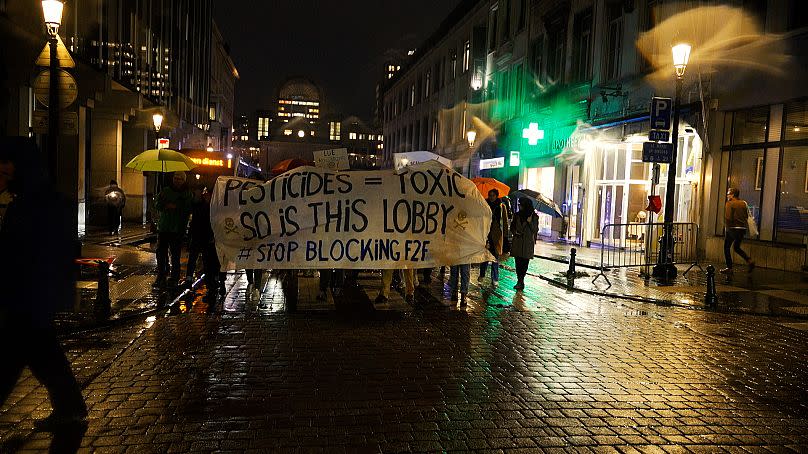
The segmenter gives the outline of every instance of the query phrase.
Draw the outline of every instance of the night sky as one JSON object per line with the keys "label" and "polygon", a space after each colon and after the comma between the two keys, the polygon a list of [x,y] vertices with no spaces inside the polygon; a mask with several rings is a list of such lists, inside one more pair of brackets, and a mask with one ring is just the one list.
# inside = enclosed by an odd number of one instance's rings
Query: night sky
{"label": "night sky", "polygon": [[381,74],[385,50],[414,48],[421,44],[460,1],[452,0],[215,0],[215,18],[224,38],[230,45],[232,57],[241,77],[236,84],[235,114],[248,114],[257,109],[270,108],[278,85],[288,76],[298,75],[308,77],[320,86],[324,94],[323,113],[354,114],[369,120],[373,111],[375,86]]}

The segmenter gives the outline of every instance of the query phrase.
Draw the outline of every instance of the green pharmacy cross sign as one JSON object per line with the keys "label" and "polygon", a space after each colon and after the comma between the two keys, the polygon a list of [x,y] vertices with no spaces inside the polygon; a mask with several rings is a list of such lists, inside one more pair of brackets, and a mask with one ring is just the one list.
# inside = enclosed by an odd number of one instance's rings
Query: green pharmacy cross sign
{"label": "green pharmacy cross sign", "polygon": [[539,140],[543,140],[545,131],[538,128],[538,123],[530,123],[528,128],[524,128],[522,132],[522,138],[527,139],[529,145],[533,146],[537,145]]}

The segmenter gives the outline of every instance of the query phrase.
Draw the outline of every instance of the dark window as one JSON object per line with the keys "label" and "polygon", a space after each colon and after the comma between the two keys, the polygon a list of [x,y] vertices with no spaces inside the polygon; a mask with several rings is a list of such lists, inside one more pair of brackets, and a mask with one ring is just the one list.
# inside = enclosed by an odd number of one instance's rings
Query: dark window
{"label": "dark window", "polygon": [[457,53],[454,49],[450,51],[451,53],[450,60],[451,58],[451,79],[453,80],[456,78],[457,74]]}
{"label": "dark window", "polygon": [[623,32],[623,7],[622,3],[610,3],[606,5],[606,43],[604,55],[603,70],[603,79],[606,81],[618,78],[620,73],[621,56],[621,52]]}
{"label": "dark window", "polygon": [[743,111],[735,112],[734,116],[732,144],[737,145],[741,144],[762,143],[766,142],[769,116],[769,106],[764,106],[757,108]]}
{"label": "dark window", "polygon": [[503,14],[504,12],[503,25],[501,31],[501,38],[502,42],[508,41],[510,37],[511,21],[511,7],[510,0],[502,0]]}
{"label": "dark window", "polygon": [[761,28],[761,30],[765,30],[765,26],[767,17],[767,0],[743,0],[743,6],[746,11],[754,16],[757,20]]}
{"label": "dark window", "polygon": [[589,8],[575,15],[573,37],[574,41],[573,58],[573,77],[576,82],[588,80],[591,76],[592,32],[592,8]]}
{"label": "dark window", "polygon": [[[641,25],[641,31],[646,32],[652,29],[657,24],[662,21],[660,17],[659,18],[660,10],[659,6],[662,0],[646,0],[645,9],[644,7]],[[650,70],[653,66],[653,62],[645,55],[640,55],[640,70]],[[653,34],[654,44],[650,47],[655,48],[658,47],[656,43],[657,37]]]}
{"label": "dark window", "polygon": [[543,52],[544,40],[544,36],[540,36],[531,43],[530,58],[530,70],[533,74],[533,78],[540,81],[543,81],[542,77]]}
{"label": "dark window", "polygon": [[565,62],[566,28],[566,17],[559,15],[550,24],[548,28],[547,65],[547,74],[548,82],[553,83],[562,83],[563,79]]}
{"label": "dark window", "polygon": [[808,26],[808,3],[804,0],[788,0],[788,30],[792,30]]}
{"label": "dark window", "polygon": [[526,23],[527,7],[527,0],[518,0],[518,7],[517,31],[522,31],[525,27]]}
{"label": "dark window", "polygon": [[785,130],[783,136],[785,140],[801,140],[808,139],[808,101],[800,101],[786,104],[784,108],[785,124]]}
{"label": "dark window", "polygon": [[488,50],[489,52],[493,52],[496,47],[497,36],[496,29],[497,31],[498,10],[499,9],[495,8],[490,11],[489,22]]}

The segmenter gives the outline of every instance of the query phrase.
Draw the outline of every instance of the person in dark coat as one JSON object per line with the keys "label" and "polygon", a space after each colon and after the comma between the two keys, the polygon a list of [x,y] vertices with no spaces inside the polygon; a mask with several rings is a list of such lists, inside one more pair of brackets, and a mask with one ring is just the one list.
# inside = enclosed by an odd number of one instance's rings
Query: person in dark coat
{"label": "person in dark coat", "polygon": [[87,411],[81,392],[67,359],[56,337],[53,322],[55,312],[71,305],[75,299],[77,240],[71,219],[72,212],[69,201],[53,189],[37,148],[29,138],[0,138],[0,166],[14,196],[0,224],[0,250],[4,256],[0,263],[0,369],[0,408],[5,402],[26,366],[47,389],[53,409],[52,414],[36,424],[42,430],[54,430],[73,425],[84,425]]}
{"label": "person in dark coat", "polygon": [[119,233],[119,229],[121,225],[121,216],[126,203],[126,197],[124,191],[118,186],[117,181],[113,179],[105,190],[105,203],[107,207],[108,223],[108,234],[113,235]]}
{"label": "person in dark coat", "polygon": [[215,296],[217,291],[222,292],[224,288],[224,273],[220,273],[220,266],[215,247],[215,240],[210,220],[210,210],[211,194],[205,186],[199,196],[194,202],[190,225],[190,240],[186,279],[186,285],[192,284],[197,261],[200,255],[202,256],[205,276],[205,281],[209,297]]}
{"label": "person in dark coat", "polygon": [[[172,284],[176,283],[180,275],[180,258],[184,237],[187,229],[188,221],[192,207],[192,195],[187,186],[186,181],[187,177],[184,172],[174,172],[171,185],[164,188],[157,197],[155,206],[160,212],[160,217],[158,223],[158,235],[157,252],[158,275],[155,282],[155,286],[163,286],[166,282],[166,278],[170,275]],[[171,256],[170,265],[169,264],[169,251]]]}
{"label": "person in dark coat", "polygon": [[519,210],[514,216],[510,227],[513,238],[511,248],[511,254],[515,259],[517,278],[517,283],[514,287],[515,291],[524,289],[524,279],[526,275],[530,259],[534,257],[534,249],[536,236],[538,232],[538,218],[534,211],[533,205],[529,198],[523,197],[518,201]]}

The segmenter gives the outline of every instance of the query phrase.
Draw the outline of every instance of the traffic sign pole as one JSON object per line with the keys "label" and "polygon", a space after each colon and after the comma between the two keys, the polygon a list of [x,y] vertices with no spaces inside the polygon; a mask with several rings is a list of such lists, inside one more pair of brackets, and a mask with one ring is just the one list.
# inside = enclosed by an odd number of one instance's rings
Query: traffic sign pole
{"label": "traffic sign pole", "polygon": [[673,109],[672,140],[672,154],[668,169],[664,209],[664,231],[657,264],[653,271],[654,276],[668,282],[676,278],[678,272],[674,264],[674,251],[673,222],[676,194],[677,157],[678,153],[678,132],[680,117],[680,101],[683,82],[682,77],[677,77]]}

